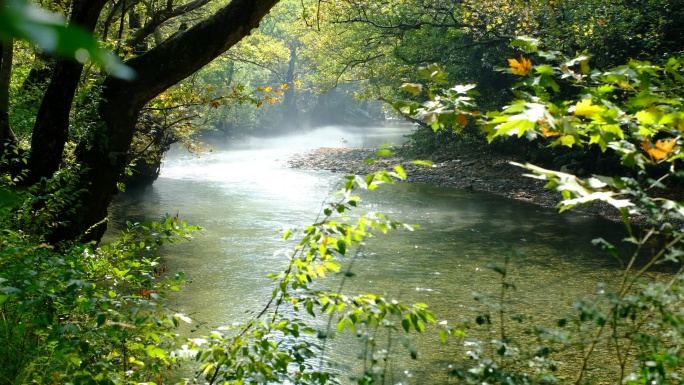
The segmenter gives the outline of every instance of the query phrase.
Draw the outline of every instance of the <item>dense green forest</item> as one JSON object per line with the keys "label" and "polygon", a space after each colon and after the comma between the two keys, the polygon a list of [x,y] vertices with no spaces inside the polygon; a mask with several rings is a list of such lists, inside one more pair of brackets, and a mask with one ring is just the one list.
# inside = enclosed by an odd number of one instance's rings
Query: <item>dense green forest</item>
{"label": "dense green forest", "polygon": [[[387,383],[387,350],[404,348],[367,337],[371,335],[433,334],[459,348],[445,369],[448,383],[489,384],[671,384],[684,382],[684,275],[679,268],[684,247],[681,159],[684,127],[684,1],[570,0],[376,0],[323,1],[317,0],[0,0],[0,384],[80,384],[171,383],[177,367],[187,360],[199,383],[345,383],[351,381],[318,361],[328,335],[314,329],[315,318],[329,320],[331,334],[353,331],[375,349],[356,384]],[[637,249],[627,260],[620,286],[590,301],[576,301],[573,316],[559,318],[554,325],[527,325],[527,340],[508,334],[506,324],[525,322],[506,315],[504,304],[514,288],[508,280],[506,266],[487,266],[500,277],[500,300],[471,323],[490,328],[497,338],[479,341],[469,336],[469,325],[439,322],[425,303],[405,304],[372,293],[350,296],[322,289],[314,282],[340,272],[341,260],[368,237],[402,228],[415,229],[378,213],[349,220],[360,199],[356,190],[372,190],[407,178],[401,166],[367,175],[347,177],[341,190],[326,204],[315,223],[282,236],[294,242],[282,273],[272,275],[274,292],[250,322],[189,340],[179,336],[178,325],[191,319],[164,306],[164,294],[182,289],[184,274],[170,275],[155,250],[191,237],[202,229],[169,214],[158,222],[132,223],[117,242],[101,243],[112,198],[129,185],[154,181],[164,154],[175,142],[198,154],[208,150],[200,134],[226,137],[280,135],[332,124],[379,125],[390,119],[404,119],[418,127],[401,153],[416,157],[490,146],[495,151],[514,154],[530,162],[520,167],[559,193],[559,211],[596,202],[611,206],[625,222],[625,241]],[[600,373],[589,366],[598,350],[608,355],[615,373]],[[618,257],[618,248],[599,237],[597,246]],[[651,268],[666,263],[671,267],[661,276],[647,275]],[[572,159],[581,176],[560,168]],[[559,369],[568,354],[580,364]],[[414,359],[419,354],[409,346],[405,353]]]}

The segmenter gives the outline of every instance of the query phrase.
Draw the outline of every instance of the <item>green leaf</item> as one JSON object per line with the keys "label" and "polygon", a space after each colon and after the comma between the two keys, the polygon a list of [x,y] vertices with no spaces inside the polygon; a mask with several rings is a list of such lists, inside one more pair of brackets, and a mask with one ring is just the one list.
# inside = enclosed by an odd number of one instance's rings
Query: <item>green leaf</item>
{"label": "green leaf", "polygon": [[422,90],[422,86],[421,84],[413,83],[406,83],[401,86],[402,90],[411,94],[415,96],[415,95],[419,94]]}
{"label": "green leaf", "polygon": [[559,139],[559,143],[565,146],[572,147],[576,142],[576,140],[574,136],[570,135],[564,135]]}
{"label": "green leaf", "polygon": [[640,110],[635,115],[641,124],[654,125],[658,123],[662,115],[656,111],[650,110]]}
{"label": "green leaf", "polygon": [[510,120],[503,124],[497,127],[496,131],[493,134],[489,139],[490,141],[499,136],[504,135],[514,135],[517,133],[518,137],[522,137],[526,131],[533,129],[535,127],[535,123],[530,121],[526,119],[522,119],[518,120]]}
{"label": "green leaf", "polygon": [[613,92],[616,88],[614,85],[602,85],[598,87],[597,86],[597,90],[600,94],[604,94]]}
{"label": "green leaf", "polygon": [[411,324],[410,320],[408,318],[404,318],[401,323],[403,329],[407,332],[410,330]]}
{"label": "green leaf", "polygon": [[537,51],[540,42],[539,39],[523,36],[518,37],[510,43],[510,47],[520,47],[526,52],[533,52]]}
{"label": "green leaf", "polygon": [[404,169],[401,165],[396,165],[395,164],[394,169],[399,176],[404,180],[407,178],[407,175]]}
{"label": "green leaf", "polygon": [[552,67],[548,65],[540,65],[535,68],[536,73],[541,74],[553,75],[553,67]]}
{"label": "green leaf", "polygon": [[9,190],[4,188],[0,188],[0,207],[6,206],[7,207],[13,206],[15,204],[20,202],[21,198],[16,194]]}
{"label": "green leaf", "polygon": [[66,26],[65,19],[60,15],[46,11],[41,8],[32,5],[25,1],[15,0],[9,0],[6,7],[0,8],[0,37],[21,39],[37,45],[43,50],[50,53],[55,53],[80,62],[91,60],[103,68],[112,75],[127,80],[133,79],[135,74],[130,68],[122,64],[116,56],[100,47],[93,37],[82,29],[72,26]]}
{"label": "green leaf", "polygon": [[440,69],[438,65],[433,64],[427,67],[421,67],[417,72],[417,76],[422,79],[434,82],[440,84],[446,84],[447,74]]}
{"label": "green leaf", "polygon": [[415,160],[411,162],[413,164],[430,167],[433,165],[433,162],[426,160]]}
{"label": "green leaf", "polygon": [[347,246],[346,242],[343,240],[338,240],[337,243],[337,248],[340,254],[344,255],[346,254]]}

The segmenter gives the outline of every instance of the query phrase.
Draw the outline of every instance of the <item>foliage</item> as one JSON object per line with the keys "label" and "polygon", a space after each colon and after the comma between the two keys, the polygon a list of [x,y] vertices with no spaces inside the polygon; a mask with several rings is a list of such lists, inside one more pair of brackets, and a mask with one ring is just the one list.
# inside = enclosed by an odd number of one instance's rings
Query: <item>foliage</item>
{"label": "foliage", "polygon": [[59,254],[45,243],[37,244],[18,233],[5,229],[2,246],[2,276],[0,280],[0,301],[2,317],[2,356],[1,375],[3,382],[14,383],[38,382],[109,383],[149,381],[164,374],[177,358],[170,355],[175,339],[175,328],[185,316],[171,313],[159,301],[167,290],[176,290],[183,281],[182,274],[172,278],[164,276],[165,269],[150,252],[160,243],[176,241],[193,228],[175,227],[172,219],[168,218],[162,223],[132,225],[119,241],[95,250],[78,244]]}
{"label": "foliage", "polygon": [[[157,160],[169,140],[183,139],[193,144],[193,123],[202,111],[234,103],[257,106],[287,99],[287,91],[336,89],[341,83],[359,81],[363,87],[354,89],[358,98],[375,95],[387,100],[401,89],[412,97],[393,106],[449,138],[445,129],[466,130],[481,126],[490,141],[512,136],[535,139],[549,146],[593,147],[616,154],[630,174],[582,177],[529,165],[523,166],[563,195],[561,210],[599,200],[612,205],[623,215],[631,243],[637,247],[619,288],[605,290],[599,301],[575,303],[576,314],[559,319],[554,327],[532,326],[527,332],[538,340],[533,347],[507,329],[506,304],[514,285],[508,279],[506,266],[489,266],[501,279],[501,294],[494,303],[478,298],[486,309],[474,322],[485,327],[499,326],[499,336],[489,343],[467,338],[462,328],[438,327],[443,342],[454,336],[466,347],[449,374],[458,380],[473,383],[549,383],[562,381],[556,372],[567,352],[582,352],[575,384],[601,380],[587,368],[599,346],[615,353],[611,361],[618,369],[613,381],[633,384],[681,382],[682,274],[664,282],[653,282],[646,273],[652,266],[663,261],[679,262],[682,254],[682,203],[665,188],[679,188],[682,137],[682,59],[670,58],[659,66],[640,60],[601,72],[594,63],[610,63],[609,44],[621,46],[618,57],[655,58],[678,44],[675,2],[589,2],[574,8],[564,1],[540,2],[491,1],[455,3],[436,1],[353,1],[304,4],[301,21],[280,15],[280,23],[264,23],[261,33],[204,74],[163,93],[147,105],[131,153]],[[364,384],[387,382],[388,352],[397,335],[428,330],[437,321],[424,303],[408,305],[373,294],[349,295],[322,289],[316,281],[341,270],[341,261],[352,257],[352,250],[373,233],[407,226],[373,212],[351,221],[347,213],[358,204],[357,188],[373,189],[406,176],[402,168],[347,179],[336,200],[325,206],[320,220],[302,230],[295,248],[282,252],[288,262],[281,274],[273,274],[274,292],[260,314],[246,325],[223,328],[182,345],[174,330],[185,316],[168,311],[160,302],[167,290],[177,290],[184,276],[169,278],[153,251],[163,243],[177,241],[197,229],[169,216],[162,223],[132,224],[119,241],[99,247],[75,243],[47,244],[48,236],[69,226],[69,213],[79,209],[81,168],[71,163],[23,192],[15,188],[16,179],[3,178],[0,212],[0,377],[3,382],[70,383],[119,383],[162,382],[164,374],[184,357],[195,358],[208,383],[324,383],[337,381],[335,373],[313,357],[324,354],[327,339],[354,333],[366,347],[363,372],[355,381]],[[85,53],[105,64],[109,59],[85,35],[54,20],[34,19],[34,8],[15,2],[12,8],[0,8],[0,33],[33,41],[44,48],[86,60]],[[113,7],[101,35],[123,58],[141,54],[137,44],[146,28],[124,27],[125,15],[144,14],[147,27],[178,3],[137,2],[128,13]],[[72,139],[86,136],[100,89],[87,73],[76,105],[88,107],[72,115]],[[476,110],[474,84],[446,87],[457,79],[471,83],[482,79],[494,109],[486,114]],[[523,38],[506,47],[507,36],[523,32],[539,32],[560,51],[543,51],[536,39]],[[155,45],[182,32],[163,22],[150,33]],[[250,61],[265,70],[235,82],[236,64]],[[449,72],[428,64],[418,72],[420,82],[407,83],[408,74],[417,63],[440,62]],[[513,84],[516,99],[499,109],[497,103],[507,97],[507,84]],[[630,215],[643,218],[643,233],[631,228]],[[488,63],[504,64],[507,58],[510,66],[491,76]],[[649,256],[646,249],[655,238],[663,246]],[[640,40],[630,44],[628,30],[637,26]],[[327,321],[325,329],[314,329],[312,317]],[[574,55],[585,46],[601,55]],[[615,247],[599,239],[595,243],[616,254]],[[119,21],[119,36],[112,38],[108,30]],[[256,121],[256,114],[245,114],[241,121]],[[416,349],[407,344],[409,357],[416,358]],[[637,258],[648,257],[644,266],[636,267]],[[375,336],[388,337],[385,347]]]}
{"label": "foliage", "polygon": [[[480,342],[467,341],[472,350],[473,365],[458,365],[452,374],[458,378],[487,383],[544,383],[560,381],[554,373],[563,354],[579,344],[582,354],[581,364],[576,371],[575,383],[600,380],[601,376],[587,370],[598,349],[615,352],[610,361],[602,356],[603,365],[612,364],[617,368],[613,382],[634,384],[681,382],[682,355],[680,330],[684,322],[680,310],[683,297],[679,283],[684,277],[681,271],[665,283],[646,277],[650,267],[665,262],[681,263],[684,214],[681,203],[669,189],[679,190],[681,154],[683,60],[673,57],[661,65],[637,61],[604,71],[590,67],[588,54],[566,59],[560,52],[540,50],[540,41],[521,37],[511,44],[524,50],[519,60],[509,59],[510,68],[500,69],[519,78],[514,90],[517,98],[499,111],[478,112],[469,94],[472,85],[444,88],[442,80],[445,76],[436,68],[426,68],[418,76],[429,81],[428,101],[422,102],[398,101],[395,106],[411,117],[423,119],[436,130],[461,129],[466,118],[477,122],[491,140],[511,136],[543,141],[547,146],[596,147],[605,152],[615,152],[624,168],[632,171],[621,175],[580,177],[531,165],[518,165],[532,172],[530,176],[548,181],[547,188],[561,192],[563,199],[558,206],[562,212],[577,205],[600,201],[612,205],[622,215],[628,234],[627,241],[636,246],[619,287],[602,290],[602,296],[595,302],[577,301],[574,306],[576,314],[571,317],[559,319],[556,327],[536,327],[532,329],[542,345],[533,348],[520,345],[515,337],[505,332],[505,293],[513,287],[505,280],[506,268],[491,266],[502,278],[502,295],[493,308],[500,312],[501,338],[493,342],[490,351]],[[594,242],[618,257],[617,249],[600,238]],[[405,84],[402,90],[418,95],[423,87],[417,84]],[[634,218],[639,218],[645,226],[641,232],[634,230],[631,223]],[[655,239],[662,246],[649,254],[645,247]],[[489,312],[478,318],[478,323],[491,323]],[[646,259],[642,266],[636,267],[638,259]]]}
{"label": "foliage", "polygon": [[[164,243],[180,241],[199,229],[167,216],[161,223],[130,224],[119,240],[97,248],[83,244],[63,245],[58,249],[45,243],[42,234],[62,225],[59,218],[74,203],[69,180],[78,176],[64,171],[44,183],[42,191],[32,190],[21,192],[11,188],[12,181],[5,178],[2,188],[4,205],[0,207],[2,234],[0,246],[0,380],[4,383],[136,383],[160,379],[178,359],[170,354],[175,342],[175,329],[181,320],[190,320],[182,314],[173,314],[160,302],[168,290],[176,291],[183,282],[182,272],[172,278],[165,274],[166,269],[153,252]],[[27,212],[22,208],[41,206],[40,212]]]}
{"label": "foliage", "polygon": [[66,27],[66,22],[64,18],[54,13],[47,12],[22,0],[10,0],[5,7],[0,7],[0,38],[16,38],[25,40],[36,44],[46,51],[63,55],[82,62],[90,59],[114,75],[123,78],[130,79],[135,75],[113,55],[100,47],[90,34],[72,26]]}

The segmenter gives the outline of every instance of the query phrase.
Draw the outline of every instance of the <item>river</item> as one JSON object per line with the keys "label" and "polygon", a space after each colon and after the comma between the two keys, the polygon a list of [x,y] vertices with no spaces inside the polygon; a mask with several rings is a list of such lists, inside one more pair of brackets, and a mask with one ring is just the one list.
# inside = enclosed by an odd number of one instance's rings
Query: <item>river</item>
{"label": "river", "polygon": [[[473,300],[473,292],[494,298],[499,290],[499,276],[486,267],[489,262],[502,265],[506,256],[509,260],[509,280],[517,287],[507,297],[510,314],[521,314],[536,321],[553,320],[576,299],[594,295],[599,282],[612,283],[620,274],[620,263],[590,244],[597,235],[616,242],[623,234],[621,226],[604,220],[567,213],[560,215],[554,211],[480,192],[463,191],[422,184],[399,184],[363,194],[362,210],[379,211],[403,222],[419,224],[423,229],[413,232],[402,231],[371,240],[357,256],[354,265],[355,276],[344,285],[347,293],[371,292],[406,301],[427,303],[439,319],[453,323],[472,318],[479,303]],[[294,153],[317,147],[370,147],[389,142],[402,143],[405,128],[384,128],[363,131],[328,128],[284,138],[213,141],[211,145],[217,150],[199,158],[176,149],[167,156],[159,179],[151,186],[121,194],[115,200],[112,212],[113,231],[127,221],[140,221],[178,213],[182,220],[204,227],[204,236],[166,249],[163,257],[170,272],[183,271],[191,282],[180,293],[169,298],[169,306],[190,316],[204,327],[195,333],[207,332],[218,326],[245,321],[265,304],[274,287],[267,274],[280,271],[287,262],[282,255],[274,256],[273,251],[293,245],[282,240],[280,232],[285,227],[301,227],[314,221],[324,200],[338,187],[343,175],[322,171],[309,171],[284,168],[283,163]],[[421,362],[407,362],[395,370],[393,383],[430,383],[426,375],[435,369],[422,362],[442,363],[446,360],[444,350],[432,352],[420,345]],[[350,376],[359,370],[348,353],[359,348],[340,338],[328,346],[330,357],[341,362],[340,372]]]}

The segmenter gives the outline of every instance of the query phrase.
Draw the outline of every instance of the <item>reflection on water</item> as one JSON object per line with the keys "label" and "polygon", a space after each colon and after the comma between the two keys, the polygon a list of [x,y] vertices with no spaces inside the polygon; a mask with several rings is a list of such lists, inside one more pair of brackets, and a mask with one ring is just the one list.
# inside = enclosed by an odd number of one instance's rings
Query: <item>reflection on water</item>
{"label": "reflection on water", "polygon": [[[487,263],[503,264],[504,256],[509,258],[509,278],[516,286],[509,299],[511,312],[519,312],[535,319],[553,319],[570,301],[593,294],[598,282],[612,282],[618,275],[619,263],[590,245],[591,238],[599,235],[616,243],[622,235],[620,226],[598,219],[586,218],[570,213],[559,215],[553,211],[483,193],[469,192],[418,184],[401,184],[362,194],[363,210],[385,212],[393,219],[421,225],[422,230],[410,233],[403,231],[370,240],[354,258],[355,277],[344,283],[347,293],[373,292],[409,302],[426,302],[439,318],[456,322],[473,316],[473,291],[492,297],[499,291],[499,277],[486,268]],[[166,213],[178,215],[189,223],[204,226],[204,234],[193,241],[168,248],[164,257],[170,271],[183,271],[192,282],[178,295],[170,299],[170,306],[203,322],[210,328],[245,321],[265,304],[272,290],[267,274],[279,271],[286,263],[282,256],[273,256],[274,251],[291,245],[282,241],[279,232],[283,227],[301,227],[314,221],[323,200],[339,187],[342,176],[330,173],[287,169],[281,166],[289,156],[305,147],[379,145],[388,134],[379,130],[357,132],[328,130],[289,139],[249,140],[225,145],[213,144],[219,151],[197,158],[179,151],[170,154],[163,167],[162,174],[154,185],[118,196],[112,211],[112,223],[120,228],[124,222],[158,218]],[[404,362],[393,381],[426,383],[425,364]],[[353,364],[348,358],[358,347],[350,345],[348,339],[337,339],[330,345],[327,354],[337,362]],[[453,358],[453,353],[423,351],[424,360],[439,362]],[[399,143],[405,130],[393,129],[389,135]]]}

